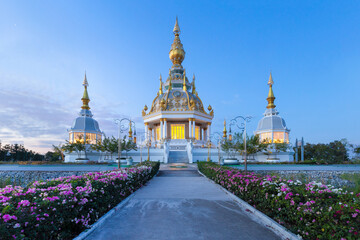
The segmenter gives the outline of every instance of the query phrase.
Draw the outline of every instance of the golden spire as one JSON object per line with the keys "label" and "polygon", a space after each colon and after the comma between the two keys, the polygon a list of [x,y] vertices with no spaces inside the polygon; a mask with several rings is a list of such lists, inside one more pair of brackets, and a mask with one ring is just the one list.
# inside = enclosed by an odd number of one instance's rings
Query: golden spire
{"label": "golden spire", "polygon": [[176,22],[173,30],[174,34],[178,34],[179,36],[180,32],[180,28],[178,24],[178,19],[176,16]]}
{"label": "golden spire", "polygon": [[88,104],[90,101],[90,99],[88,95],[87,88],[88,84],[86,75],[86,71],[85,74],[85,75],[83,83],[84,89],[84,91],[82,99],[81,99],[83,103],[83,106],[80,108],[84,109],[89,110],[90,108]]}
{"label": "golden spire", "polygon": [[161,73],[159,78],[160,82],[159,93],[159,95],[163,94],[163,87],[162,82],[162,78]]}
{"label": "golden spire", "polygon": [[225,140],[227,138],[227,134],[226,125],[226,119],[224,119],[224,124],[223,137]]}
{"label": "golden spire", "polygon": [[128,131],[129,135],[130,140],[132,137],[132,130],[131,121],[129,121],[129,133]]}
{"label": "golden spire", "polygon": [[176,22],[174,27],[173,32],[175,36],[173,43],[171,46],[171,49],[169,53],[169,57],[173,63],[174,65],[179,64],[180,66],[185,57],[185,52],[182,44],[179,37],[180,33],[180,29],[178,24],[178,20],[176,17]]}
{"label": "golden spire", "polygon": [[269,91],[267,99],[268,103],[267,108],[269,109],[277,107],[274,104],[275,97],[272,89],[272,86],[274,82],[273,81],[271,71],[270,74],[268,83],[269,87]]}
{"label": "golden spire", "polygon": [[192,88],[192,94],[198,95],[197,94],[195,86],[195,74],[193,74]]}
{"label": "golden spire", "polygon": [[183,76],[183,91],[187,92],[185,91],[187,91],[186,80],[186,72],[184,69]]}
{"label": "golden spire", "polygon": [[172,80],[170,76],[168,90],[170,91],[172,88]]}

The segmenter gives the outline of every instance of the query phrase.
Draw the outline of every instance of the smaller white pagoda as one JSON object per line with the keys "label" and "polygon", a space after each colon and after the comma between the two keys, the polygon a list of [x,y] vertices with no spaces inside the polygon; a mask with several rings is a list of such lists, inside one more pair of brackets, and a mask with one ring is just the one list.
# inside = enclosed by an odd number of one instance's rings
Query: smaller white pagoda
{"label": "smaller white pagoda", "polygon": [[255,135],[259,135],[261,141],[270,144],[268,150],[265,152],[261,152],[257,153],[256,160],[260,162],[286,162],[293,161],[294,152],[289,149],[286,151],[277,151],[275,145],[282,143],[289,144],[289,135],[290,129],[287,128],[285,121],[279,114],[274,103],[275,98],[272,87],[274,83],[272,78],[272,74],[270,72],[269,82],[268,80],[269,90],[268,96],[267,98],[268,104],[263,118],[259,121],[257,129],[255,132]]}
{"label": "smaller white pagoda", "polygon": [[[90,161],[100,161],[101,155],[100,153],[92,150],[90,146],[97,143],[98,141],[102,141],[102,136],[103,134],[100,129],[98,122],[94,118],[89,106],[90,99],[88,93],[87,88],[89,85],[87,80],[86,73],[83,81],[84,91],[83,96],[81,99],[83,103],[81,110],[78,117],[74,120],[73,124],[69,130],[69,143],[77,142],[86,143],[85,146],[87,151],[81,153],[81,158],[86,158]],[[65,153],[65,162],[76,162],[79,156],[75,151],[71,153]]]}

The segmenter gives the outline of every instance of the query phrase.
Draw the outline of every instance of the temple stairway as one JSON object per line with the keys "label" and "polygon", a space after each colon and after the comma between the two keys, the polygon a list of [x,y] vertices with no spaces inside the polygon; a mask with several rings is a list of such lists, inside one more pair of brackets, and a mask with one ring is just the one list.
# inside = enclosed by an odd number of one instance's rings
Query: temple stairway
{"label": "temple stairway", "polygon": [[169,155],[168,163],[188,163],[189,161],[188,156],[186,151],[171,151],[170,150]]}

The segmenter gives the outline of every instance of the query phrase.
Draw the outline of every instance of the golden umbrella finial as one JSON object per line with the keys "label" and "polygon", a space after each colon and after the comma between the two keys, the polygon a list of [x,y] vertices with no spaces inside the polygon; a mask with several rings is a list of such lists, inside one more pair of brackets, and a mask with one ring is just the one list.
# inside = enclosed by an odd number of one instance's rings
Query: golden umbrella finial
{"label": "golden umbrella finial", "polygon": [[80,108],[84,109],[89,110],[90,108],[88,104],[90,101],[90,100],[87,90],[88,84],[89,86],[86,75],[86,71],[85,70],[84,82],[83,80],[84,91],[82,99],[81,99],[83,103],[83,106]]}
{"label": "golden umbrella finial", "polygon": [[175,35],[179,35],[181,31],[180,32],[180,28],[178,22],[178,17],[176,17],[176,20],[175,25],[173,31]]}
{"label": "golden umbrella finial", "polygon": [[195,86],[195,74],[193,74],[192,88],[192,94],[197,94]]}
{"label": "golden umbrella finial", "polygon": [[226,119],[224,119],[224,125],[223,134],[223,138],[226,139],[227,137],[226,123]]}
{"label": "golden umbrella finial", "polygon": [[268,83],[269,87],[269,91],[267,99],[268,103],[267,108],[269,109],[274,108],[277,106],[274,103],[275,97],[273,91],[272,86],[274,83],[273,81],[271,71],[270,74]]}
{"label": "golden umbrella finial", "polygon": [[186,80],[186,72],[184,68],[183,77],[183,91],[187,91]]}
{"label": "golden umbrella finial", "polygon": [[129,121],[129,133],[128,131],[130,140],[132,137],[132,132],[133,134],[132,130],[132,128],[131,124],[132,126],[131,121]]}
{"label": "golden umbrella finial", "polygon": [[175,66],[176,65],[181,65],[181,64],[185,57],[185,52],[183,48],[183,46],[179,37],[180,33],[180,28],[178,23],[178,19],[176,17],[176,22],[174,27],[173,32],[175,36],[174,40],[171,46],[171,49],[169,53],[169,57]]}
{"label": "golden umbrella finial", "polygon": [[159,93],[159,95],[163,94],[163,87],[162,82],[162,78],[161,73],[159,78],[160,82]]}

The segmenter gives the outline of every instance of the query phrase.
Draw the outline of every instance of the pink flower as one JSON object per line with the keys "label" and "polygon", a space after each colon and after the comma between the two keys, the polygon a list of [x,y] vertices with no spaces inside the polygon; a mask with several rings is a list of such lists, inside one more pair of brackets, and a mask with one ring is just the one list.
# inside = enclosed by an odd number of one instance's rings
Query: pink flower
{"label": "pink flower", "polygon": [[7,222],[11,220],[12,219],[17,220],[17,217],[13,215],[14,216],[8,215],[10,214],[5,214],[3,217],[4,222]]}
{"label": "pink flower", "polygon": [[18,207],[22,206],[25,207],[30,205],[30,201],[26,200],[20,200],[22,201],[18,202]]}
{"label": "pink flower", "polygon": [[355,213],[351,215],[353,216],[351,217],[356,218],[358,214],[358,213]]}

